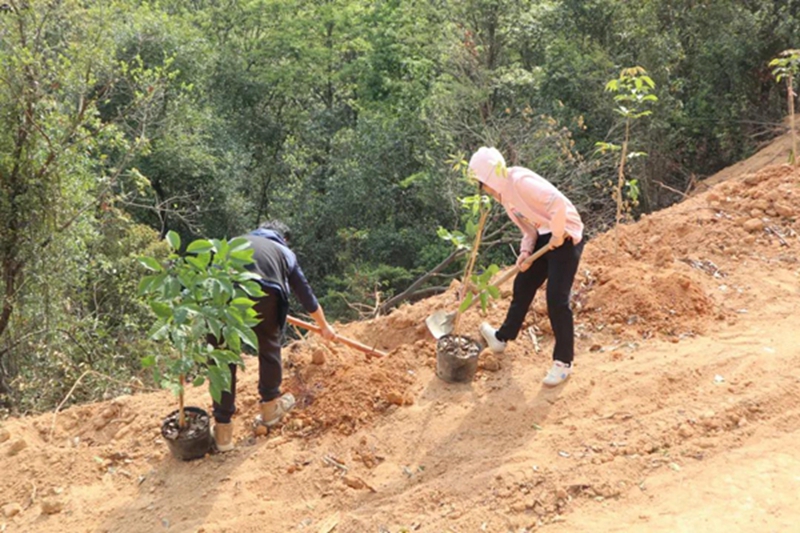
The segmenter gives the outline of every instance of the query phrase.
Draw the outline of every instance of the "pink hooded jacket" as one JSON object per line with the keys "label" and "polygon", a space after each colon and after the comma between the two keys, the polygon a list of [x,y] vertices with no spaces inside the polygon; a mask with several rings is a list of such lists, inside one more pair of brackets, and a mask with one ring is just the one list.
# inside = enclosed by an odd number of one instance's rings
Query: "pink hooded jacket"
{"label": "pink hooded jacket", "polygon": [[468,166],[475,174],[478,180],[496,191],[500,197],[500,201],[510,218],[524,232],[520,250],[533,251],[538,234],[552,233],[551,242],[554,246],[560,246],[567,234],[576,245],[582,240],[584,226],[578,213],[573,204],[552,184],[534,172],[524,167],[512,167],[507,169],[502,154],[495,148],[481,147],[472,157]]}

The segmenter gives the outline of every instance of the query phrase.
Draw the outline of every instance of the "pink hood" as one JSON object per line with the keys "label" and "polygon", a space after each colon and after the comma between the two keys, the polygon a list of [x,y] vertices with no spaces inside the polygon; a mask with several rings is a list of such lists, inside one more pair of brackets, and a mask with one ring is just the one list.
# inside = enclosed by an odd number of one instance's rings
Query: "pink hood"
{"label": "pink hood", "polygon": [[501,203],[512,220],[523,231],[522,250],[532,251],[538,234],[552,233],[551,241],[559,246],[568,234],[576,244],[582,240],[584,227],[580,217],[573,204],[552,184],[534,172],[524,167],[516,167],[506,168],[505,161],[501,153],[495,148],[481,147],[472,157],[468,166],[480,181],[499,193]]}

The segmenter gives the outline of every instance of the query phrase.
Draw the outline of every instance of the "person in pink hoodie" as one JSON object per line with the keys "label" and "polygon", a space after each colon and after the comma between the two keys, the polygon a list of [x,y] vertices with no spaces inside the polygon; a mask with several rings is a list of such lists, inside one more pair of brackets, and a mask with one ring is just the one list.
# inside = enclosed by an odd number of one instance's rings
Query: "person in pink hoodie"
{"label": "person in pink hoodie", "polygon": [[[570,293],[583,248],[583,223],[573,204],[552,184],[524,166],[507,168],[502,154],[496,148],[482,147],[471,156],[469,167],[480,183],[481,190],[500,202],[511,219],[523,233],[517,265],[521,269],[514,281],[512,300],[502,325],[497,330],[484,321],[479,329],[489,348],[496,353],[504,351],[507,342],[516,339],[537,290],[547,281],[546,298],[549,318],[555,337],[553,364],[543,381],[544,385],[553,386],[560,384],[571,375],[574,356],[574,331],[573,316],[570,306]],[[533,253],[543,247],[550,248],[548,252],[527,268],[521,264]]]}

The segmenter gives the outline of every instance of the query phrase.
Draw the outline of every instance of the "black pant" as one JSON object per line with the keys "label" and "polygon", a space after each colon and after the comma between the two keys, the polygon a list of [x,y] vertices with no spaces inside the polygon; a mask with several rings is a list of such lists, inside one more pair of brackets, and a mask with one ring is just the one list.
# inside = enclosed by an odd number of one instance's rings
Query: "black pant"
{"label": "black pant", "polygon": [[[280,396],[280,387],[282,379],[281,345],[282,335],[286,314],[286,300],[279,291],[271,289],[265,289],[267,295],[256,300],[255,309],[262,321],[252,329],[258,338],[259,392],[262,402],[270,401]],[[219,403],[213,402],[213,416],[218,423],[229,423],[235,411],[236,381],[237,365],[230,365],[231,375],[231,392],[223,392]]]}
{"label": "black pant", "polygon": [[[548,252],[536,261],[524,272],[518,273],[514,281],[512,301],[503,324],[496,333],[497,340],[504,341],[516,339],[536,292],[547,279],[546,296],[549,318],[554,333],[555,341],[553,359],[569,364],[574,360],[574,331],[573,316],[570,306],[570,292],[577,270],[584,244],[582,240],[577,246],[568,238],[562,246]],[[551,234],[538,236],[534,252],[549,244]]]}

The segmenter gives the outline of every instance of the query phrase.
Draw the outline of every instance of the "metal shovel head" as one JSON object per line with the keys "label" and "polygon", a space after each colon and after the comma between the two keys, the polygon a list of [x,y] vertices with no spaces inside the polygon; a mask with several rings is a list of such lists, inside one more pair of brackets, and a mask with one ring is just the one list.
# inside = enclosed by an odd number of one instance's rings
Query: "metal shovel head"
{"label": "metal shovel head", "polygon": [[454,326],[455,312],[449,313],[442,310],[435,312],[426,318],[426,325],[433,336],[437,339],[449,334],[452,332]]}

